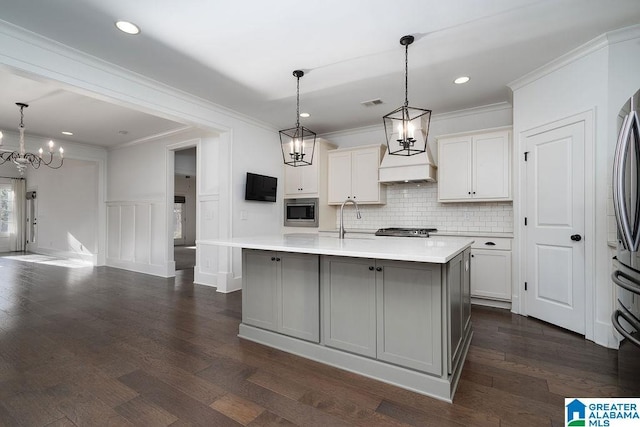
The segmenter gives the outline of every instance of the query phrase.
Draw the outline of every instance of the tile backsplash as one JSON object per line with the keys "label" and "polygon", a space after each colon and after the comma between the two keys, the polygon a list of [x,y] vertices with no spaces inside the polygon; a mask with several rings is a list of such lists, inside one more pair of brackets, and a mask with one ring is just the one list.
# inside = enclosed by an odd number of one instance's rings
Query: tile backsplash
{"label": "tile backsplash", "polygon": [[[352,204],[345,206],[344,219],[345,228],[352,229],[375,229],[389,227],[434,227],[441,231],[509,232],[513,232],[513,211],[512,202],[437,203],[437,183],[409,183],[386,186],[387,196],[387,205],[360,205],[362,218],[358,221]],[[339,227],[339,208],[336,220],[336,227]]]}

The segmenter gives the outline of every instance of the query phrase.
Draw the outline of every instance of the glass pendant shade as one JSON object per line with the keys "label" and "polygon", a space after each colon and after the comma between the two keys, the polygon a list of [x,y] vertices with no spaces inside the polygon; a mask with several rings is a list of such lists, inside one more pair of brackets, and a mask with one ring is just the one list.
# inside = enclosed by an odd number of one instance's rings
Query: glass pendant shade
{"label": "glass pendant shade", "polygon": [[405,46],[405,101],[404,105],[382,117],[383,118],[388,149],[390,155],[410,156],[425,152],[427,148],[427,140],[432,110],[412,107],[408,106],[408,47],[414,40],[413,36],[407,35],[400,38],[400,44]]}
{"label": "glass pendant shade", "polygon": [[296,70],[292,73],[297,79],[297,103],[296,126],[292,128],[279,131],[282,152],[284,164],[295,167],[312,165],[313,157],[315,149],[316,133],[300,125],[299,118],[299,80],[305,73],[300,70]]}
{"label": "glass pendant shade", "polygon": [[404,105],[383,117],[389,154],[409,156],[424,152],[426,152],[428,131],[430,123],[431,111],[429,110],[405,106]]}

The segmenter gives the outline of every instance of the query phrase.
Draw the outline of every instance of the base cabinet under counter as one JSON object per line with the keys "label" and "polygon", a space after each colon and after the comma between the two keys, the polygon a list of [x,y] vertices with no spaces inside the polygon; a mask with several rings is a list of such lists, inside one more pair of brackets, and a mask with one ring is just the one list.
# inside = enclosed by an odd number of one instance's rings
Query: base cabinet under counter
{"label": "base cabinet under counter", "polygon": [[476,238],[471,250],[471,296],[474,297],[474,302],[479,302],[485,305],[492,305],[492,301],[510,303],[512,290],[512,271],[511,238]]}
{"label": "base cabinet under counter", "polygon": [[320,337],[319,324],[319,255],[291,253],[261,250],[243,249],[243,272],[242,319],[243,323],[317,343]]}
{"label": "base cabinet under counter", "polygon": [[418,370],[439,375],[442,373],[442,347],[441,266],[436,264],[324,256],[321,261],[322,271],[323,343],[328,346]]}

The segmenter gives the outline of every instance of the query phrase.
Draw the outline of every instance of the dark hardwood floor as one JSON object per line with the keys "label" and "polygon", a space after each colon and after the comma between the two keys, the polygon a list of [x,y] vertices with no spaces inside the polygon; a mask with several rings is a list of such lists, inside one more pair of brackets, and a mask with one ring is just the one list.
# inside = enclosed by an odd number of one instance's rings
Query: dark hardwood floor
{"label": "dark hardwood floor", "polygon": [[600,347],[581,337],[533,319],[512,315],[506,311],[474,307],[472,316],[475,333],[453,405],[236,338],[241,314],[241,293],[219,294],[212,288],[192,284],[191,270],[180,271],[175,279],[165,279],[103,267],[95,268],[66,263],[66,267],[0,256],[0,425],[17,426],[129,425],[142,426],[310,425],[325,426],[355,425],[476,426],[564,426],[564,397],[640,396],[640,379],[629,378],[628,372],[640,372],[627,369],[625,378],[619,377],[618,352]]}

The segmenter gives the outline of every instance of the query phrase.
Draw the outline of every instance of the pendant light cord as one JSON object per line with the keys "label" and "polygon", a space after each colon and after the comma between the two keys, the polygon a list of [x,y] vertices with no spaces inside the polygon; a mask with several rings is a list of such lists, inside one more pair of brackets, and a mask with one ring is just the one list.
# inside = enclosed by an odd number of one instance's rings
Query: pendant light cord
{"label": "pendant light cord", "polygon": [[406,44],[405,47],[405,107],[409,106],[408,105],[408,44]]}
{"label": "pendant light cord", "polygon": [[300,78],[301,77],[297,76],[297,101],[296,124],[296,128],[299,128],[300,126],[299,120],[300,116],[299,111],[299,82]]}

